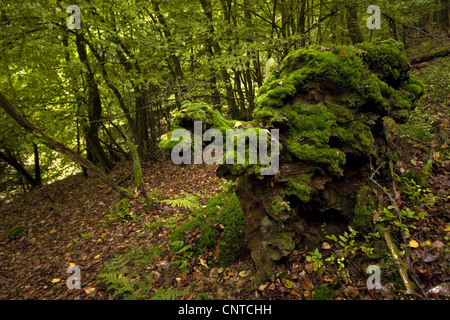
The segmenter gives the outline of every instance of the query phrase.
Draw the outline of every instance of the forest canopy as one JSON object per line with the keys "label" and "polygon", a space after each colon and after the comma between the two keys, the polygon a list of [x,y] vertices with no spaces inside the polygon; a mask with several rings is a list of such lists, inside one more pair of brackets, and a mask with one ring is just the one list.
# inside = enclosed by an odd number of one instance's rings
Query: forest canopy
{"label": "forest canopy", "polygon": [[[366,12],[367,7],[375,3],[364,1],[210,1],[148,1],[101,1],[79,2],[81,24],[79,29],[69,29],[67,20],[75,11],[66,12],[69,3],[57,1],[26,2],[22,1],[9,2],[2,4],[0,78],[2,93],[15,107],[48,135],[61,142],[108,173],[116,162],[129,157],[128,145],[120,129],[121,125],[138,148],[139,154],[144,158],[158,157],[157,145],[159,137],[167,131],[173,112],[180,111],[183,101],[206,102],[234,119],[249,119],[256,106],[255,94],[262,85],[268,73],[268,67],[281,61],[288,52],[299,47],[319,44],[326,46],[355,43],[380,37],[400,40],[407,44],[432,21],[438,27],[448,27],[447,1],[376,1],[381,10],[381,29],[368,29],[366,23],[371,14]],[[37,184],[50,182],[81,170],[65,157],[46,147],[37,138],[25,133],[1,112],[3,126],[1,131],[2,179],[3,199],[6,191],[16,192]]]}

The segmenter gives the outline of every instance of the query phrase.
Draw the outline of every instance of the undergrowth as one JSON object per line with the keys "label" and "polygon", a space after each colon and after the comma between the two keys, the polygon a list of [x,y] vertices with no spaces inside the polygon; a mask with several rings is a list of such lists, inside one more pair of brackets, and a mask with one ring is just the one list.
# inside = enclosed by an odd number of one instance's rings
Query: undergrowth
{"label": "undergrowth", "polygon": [[159,248],[152,246],[145,247],[131,246],[127,252],[117,255],[108,262],[105,263],[103,269],[98,278],[101,284],[106,287],[106,290],[112,294],[112,297],[120,298],[126,300],[135,300],[145,298],[149,293],[152,287],[153,279],[153,275],[149,271],[155,258],[159,252]]}
{"label": "undergrowth", "polygon": [[244,229],[245,221],[238,199],[234,193],[229,191],[222,191],[217,195],[210,198],[204,207],[193,212],[193,218],[182,225],[173,232],[170,237],[173,248],[178,255],[187,251],[191,251],[198,255],[203,253],[206,250],[214,253],[213,259],[208,262],[212,265],[225,265],[233,261],[236,255],[241,249],[243,245]]}

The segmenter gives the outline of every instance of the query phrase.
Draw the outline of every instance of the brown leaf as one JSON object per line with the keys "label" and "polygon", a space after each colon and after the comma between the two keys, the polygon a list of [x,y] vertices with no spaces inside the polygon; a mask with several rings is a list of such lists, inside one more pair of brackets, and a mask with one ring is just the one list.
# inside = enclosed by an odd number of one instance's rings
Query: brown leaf
{"label": "brown leaf", "polygon": [[440,249],[444,248],[445,244],[444,246],[444,243],[438,240],[437,240],[432,243],[431,244],[432,247]]}
{"label": "brown leaf", "polygon": [[300,278],[300,283],[303,289],[307,291],[311,291],[314,287],[311,281],[305,276],[305,277]]}
{"label": "brown leaf", "polygon": [[349,286],[350,287],[345,288],[344,291],[344,292],[348,299],[349,298],[353,299],[356,298],[358,295],[358,288]]}
{"label": "brown leaf", "polygon": [[329,243],[325,242],[323,242],[322,245],[322,249],[329,250],[327,249],[331,249],[331,245]]}
{"label": "brown leaf", "polygon": [[215,251],[214,256],[214,260],[217,262],[219,262],[219,253],[220,251],[218,246],[217,245]]}
{"label": "brown leaf", "polygon": [[305,264],[305,267],[304,267],[307,273],[310,274],[312,273],[314,265],[312,264],[314,263],[309,263]]}
{"label": "brown leaf", "polygon": [[263,284],[258,287],[258,289],[261,291],[265,291],[263,290],[267,287],[268,283],[264,284]]}

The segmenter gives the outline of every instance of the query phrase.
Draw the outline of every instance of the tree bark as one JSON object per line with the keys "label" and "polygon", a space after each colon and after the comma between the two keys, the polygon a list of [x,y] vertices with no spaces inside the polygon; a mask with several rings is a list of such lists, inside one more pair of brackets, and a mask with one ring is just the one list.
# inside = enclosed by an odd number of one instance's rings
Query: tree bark
{"label": "tree bark", "polygon": [[305,37],[305,19],[306,1],[308,0],[303,0],[301,4],[300,13],[298,21],[298,29],[301,36],[301,45],[303,48],[306,44]]}
{"label": "tree bark", "polygon": [[41,184],[42,179],[41,176],[40,164],[39,157],[39,150],[37,144],[33,143],[34,155],[34,172],[35,178],[34,176],[35,181],[39,184]]}
{"label": "tree bark", "polygon": [[350,1],[347,5],[347,25],[352,43],[353,44],[355,44],[360,43],[364,41],[361,31],[359,27],[358,22],[356,3],[352,1]]}
{"label": "tree bark", "polygon": [[101,119],[102,109],[100,93],[97,83],[95,82],[94,75],[90,67],[87,56],[86,48],[86,44],[81,35],[77,33],[76,36],[76,46],[80,60],[85,66],[87,70],[87,99],[86,104],[88,108],[88,115],[89,123],[86,127],[85,132],[88,156],[88,159],[99,165],[104,170],[108,172],[114,165],[110,159],[108,158],[99,141],[98,132]]}
{"label": "tree bark", "polygon": [[440,15],[439,20],[441,27],[441,29],[445,30],[449,28],[450,28],[449,13],[450,6],[449,8],[450,1],[448,0],[441,0],[440,3],[441,6],[440,11]]}
{"label": "tree bark", "polygon": [[[210,25],[209,27],[210,31],[210,37],[207,38],[210,53],[214,55],[220,54],[221,50],[220,46],[218,42],[214,40],[213,36],[215,32],[213,27],[212,8],[212,3],[208,0],[200,0],[201,5],[203,9],[205,15]],[[234,96],[229,74],[225,67],[221,67],[220,71],[222,78],[225,84],[225,98],[227,102],[228,108],[230,114],[233,118],[237,118],[239,116],[239,112]]]}

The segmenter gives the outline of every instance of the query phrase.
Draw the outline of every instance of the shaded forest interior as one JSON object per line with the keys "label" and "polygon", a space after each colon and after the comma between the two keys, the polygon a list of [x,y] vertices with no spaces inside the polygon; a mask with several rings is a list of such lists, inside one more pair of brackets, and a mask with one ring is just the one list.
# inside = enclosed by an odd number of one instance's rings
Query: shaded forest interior
{"label": "shaded forest interior", "polygon": [[[68,298],[105,299],[109,297],[134,299],[151,298],[281,298],[292,299],[323,298],[400,298],[406,290],[414,299],[450,297],[448,269],[449,111],[449,0],[368,1],[302,0],[223,0],[79,1],[81,28],[69,28],[68,2],[54,1],[10,3],[2,0],[0,30],[0,201],[3,223],[0,257],[5,265],[1,298]],[[227,121],[245,125],[261,115],[261,110],[272,103],[264,100],[264,87],[292,51],[303,49],[330,52],[341,46],[369,51],[365,44],[391,39],[402,45],[408,58],[406,69],[410,88],[416,84],[415,77],[425,84],[423,92],[392,84],[413,105],[406,116],[399,111],[380,115],[392,116],[398,123],[387,125],[386,150],[393,150],[383,163],[369,163],[367,154],[347,157],[346,171],[367,160],[361,170],[345,176],[346,181],[356,182],[364,174],[372,180],[370,188],[340,189],[337,183],[332,192],[352,193],[352,197],[374,198],[369,220],[380,214],[393,233],[393,240],[387,235],[382,243],[404,243],[402,263],[392,258],[393,252],[380,245],[384,229],[371,228],[357,231],[329,220],[327,229],[321,221],[308,221],[314,228],[306,247],[294,242],[266,278],[249,281],[254,265],[244,239],[246,221],[241,210],[244,192],[233,194],[237,184],[217,177],[210,166],[175,167],[160,143],[176,124],[177,116],[193,104],[203,102]],[[374,293],[363,288],[367,275],[354,264],[387,259],[384,277],[396,288]],[[27,279],[15,269],[24,261],[17,254],[33,255],[26,244],[41,248],[53,243],[58,249],[52,252],[35,255],[27,270],[38,275],[38,284],[17,283],[14,279]],[[74,262],[83,266],[85,290],[75,293],[54,279],[65,279],[65,267]],[[380,7],[380,29],[369,29],[367,21],[374,13],[366,10],[371,4]],[[334,98],[341,89],[323,82],[314,84]],[[288,197],[292,207],[304,202],[289,195],[279,201],[284,210]],[[296,99],[306,105],[318,97],[310,94]],[[404,265],[411,278],[411,291],[400,270]],[[220,291],[209,292],[207,283],[219,283]],[[314,190],[322,190],[321,180],[313,180]],[[353,57],[353,51],[341,49],[338,54]],[[57,229],[58,220],[67,222],[70,227]],[[391,86],[390,80],[379,75],[389,71],[381,70],[377,76]],[[388,178],[377,181],[377,169]],[[106,251],[116,245],[119,249],[115,255]],[[304,208],[312,216],[315,207]],[[80,225],[93,225],[88,232]],[[331,137],[329,145],[340,145]],[[333,255],[329,247],[341,249]],[[377,258],[360,255],[376,253]],[[371,131],[378,130],[376,119]],[[196,283],[190,291],[189,282]]]}

